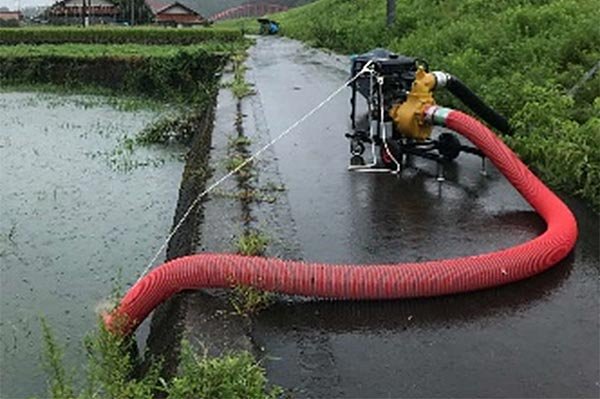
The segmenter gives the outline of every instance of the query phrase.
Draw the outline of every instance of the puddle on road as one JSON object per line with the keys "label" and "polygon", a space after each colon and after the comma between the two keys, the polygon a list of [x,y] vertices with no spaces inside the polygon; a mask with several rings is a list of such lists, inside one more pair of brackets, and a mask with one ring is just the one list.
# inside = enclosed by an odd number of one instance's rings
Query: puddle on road
{"label": "puddle on road", "polygon": [[0,93],[0,175],[2,183],[0,194],[0,309],[1,397],[19,397],[42,396],[46,393],[45,376],[40,366],[41,342],[39,316],[45,317],[59,341],[67,345],[65,353],[67,369],[80,371],[85,362],[82,341],[83,336],[96,326],[95,307],[111,293],[120,275],[121,284],[134,281],[169,230],[175,209],[182,170],[184,149],[180,147],[158,147],[136,148],[132,154],[123,145],[123,138],[133,136],[160,114],[152,111],[122,112],[102,102],[101,97],[16,93]]}

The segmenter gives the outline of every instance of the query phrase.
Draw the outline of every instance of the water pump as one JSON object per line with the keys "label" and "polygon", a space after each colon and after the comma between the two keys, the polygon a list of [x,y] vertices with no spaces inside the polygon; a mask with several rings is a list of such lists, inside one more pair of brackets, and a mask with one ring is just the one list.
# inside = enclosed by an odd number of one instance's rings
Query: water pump
{"label": "water pump", "polygon": [[[506,119],[490,107],[456,77],[443,72],[430,72],[427,62],[419,59],[396,54],[384,49],[375,49],[370,52],[354,57],[352,61],[352,76],[361,75],[352,82],[351,113],[352,132],[346,135],[350,140],[351,164],[350,169],[361,171],[400,171],[405,163],[405,158],[412,155],[436,161],[439,166],[458,157],[461,152],[473,154],[485,159],[480,150],[472,146],[462,143],[454,133],[449,131],[442,131],[434,137],[432,125],[424,120],[424,107],[435,105],[434,90],[444,87],[492,127],[505,134],[511,134],[511,129]],[[371,163],[365,164],[363,156],[367,144],[371,146]],[[359,116],[357,110],[361,94],[367,110]]]}

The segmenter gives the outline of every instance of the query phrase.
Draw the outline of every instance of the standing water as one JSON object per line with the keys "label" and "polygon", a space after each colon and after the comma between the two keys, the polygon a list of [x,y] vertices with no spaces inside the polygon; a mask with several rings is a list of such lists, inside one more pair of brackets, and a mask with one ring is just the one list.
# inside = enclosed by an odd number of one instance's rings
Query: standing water
{"label": "standing water", "polygon": [[80,375],[85,359],[82,338],[97,326],[95,308],[108,297],[115,286],[135,280],[170,228],[177,200],[178,188],[183,167],[183,148],[147,147],[133,149],[124,144],[124,138],[133,136],[159,115],[150,111],[123,112],[107,105],[98,97],[44,95],[24,93],[1,93],[0,98],[0,269],[0,336],[2,373],[0,381],[0,397],[45,397],[47,393],[41,362],[43,343],[41,338],[40,317],[44,317],[60,342],[65,344],[66,369]]}

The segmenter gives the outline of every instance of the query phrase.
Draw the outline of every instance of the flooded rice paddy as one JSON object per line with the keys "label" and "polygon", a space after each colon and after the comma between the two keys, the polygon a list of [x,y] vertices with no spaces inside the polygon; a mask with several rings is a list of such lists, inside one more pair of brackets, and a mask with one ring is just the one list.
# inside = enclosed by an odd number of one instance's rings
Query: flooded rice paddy
{"label": "flooded rice paddy", "polygon": [[41,367],[42,347],[40,317],[45,318],[60,342],[66,345],[65,356],[67,369],[81,374],[85,358],[81,339],[96,326],[95,308],[110,295],[115,286],[128,284],[135,280],[164,238],[171,225],[183,166],[183,147],[132,146],[130,139],[161,114],[152,110],[120,111],[99,97],[19,93],[0,93],[0,285],[0,352],[2,368],[0,397],[42,397],[46,396],[45,375]]}

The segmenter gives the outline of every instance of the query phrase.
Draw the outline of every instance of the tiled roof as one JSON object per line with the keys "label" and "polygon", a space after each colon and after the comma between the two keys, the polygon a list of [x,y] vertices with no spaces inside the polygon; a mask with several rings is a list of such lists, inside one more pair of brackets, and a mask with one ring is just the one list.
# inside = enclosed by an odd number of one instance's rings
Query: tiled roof
{"label": "tiled roof", "polygon": [[191,10],[199,15],[201,15],[200,11],[198,10],[196,2],[187,0],[145,0],[146,5],[149,7],[153,14],[155,14],[162,10],[167,8],[177,3]]}

